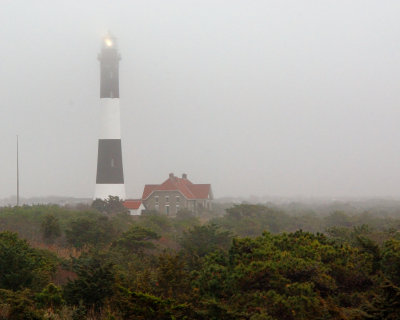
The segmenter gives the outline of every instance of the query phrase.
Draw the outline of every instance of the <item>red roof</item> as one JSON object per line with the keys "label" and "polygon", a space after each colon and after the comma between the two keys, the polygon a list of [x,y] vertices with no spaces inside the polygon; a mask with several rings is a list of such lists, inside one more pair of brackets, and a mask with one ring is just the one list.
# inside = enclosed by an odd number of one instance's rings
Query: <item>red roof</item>
{"label": "red roof", "polygon": [[145,185],[144,192],[143,190],[142,200],[146,199],[155,191],[180,191],[185,198],[190,199],[207,199],[211,193],[211,184],[194,184],[186,178],[179,178],[171,174],[169,178],[161,184],[157,185]]}
{"label": "red roof", "polygon": [[134,199],[132,200],[127,200],[123,202],[124,207],[128,209],[134,210],[139,209],[139,208],[142,203],[142,201],[140,200]]}

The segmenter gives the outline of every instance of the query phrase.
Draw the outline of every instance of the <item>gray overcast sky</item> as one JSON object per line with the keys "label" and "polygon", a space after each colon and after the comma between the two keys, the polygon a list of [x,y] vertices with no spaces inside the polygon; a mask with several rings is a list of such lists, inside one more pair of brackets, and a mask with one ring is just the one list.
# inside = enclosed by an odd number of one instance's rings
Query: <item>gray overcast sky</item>
{"label": "gray overcast sky", "polygon": [[15,134],[20,134],[21,166],[21,192],[23,196],[61,195],[92,198],[94,192],[99,124],[99,65],[97,59],[101,38],[109,30],[118,37],[122,59],[120,69],[123,158],[128,197],[140,196],[145,183],[161,183],[171,171],[178,175],[185,171],[194,183],[212,183],[215,196],[279,195],[284,196],[400,196],[400,1],[336,0],[251,1],[219,0],[82,1],[28,0],[0,0],[0,94],[1,100],[0,111],[0,198],[15,194]]}

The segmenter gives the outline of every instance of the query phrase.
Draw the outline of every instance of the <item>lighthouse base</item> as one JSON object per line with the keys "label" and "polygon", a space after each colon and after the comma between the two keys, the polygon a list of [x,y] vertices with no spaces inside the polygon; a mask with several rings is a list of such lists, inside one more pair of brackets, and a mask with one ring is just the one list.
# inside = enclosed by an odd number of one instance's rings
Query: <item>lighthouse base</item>
{"label": "lighthouse base", "polygon": [[103,199],[103,200],[107,199],[110,195],[113,196],[117,196],[122,200],[126,199],[125,186],[125,184],[96,184],[95,193],[94,199]]}

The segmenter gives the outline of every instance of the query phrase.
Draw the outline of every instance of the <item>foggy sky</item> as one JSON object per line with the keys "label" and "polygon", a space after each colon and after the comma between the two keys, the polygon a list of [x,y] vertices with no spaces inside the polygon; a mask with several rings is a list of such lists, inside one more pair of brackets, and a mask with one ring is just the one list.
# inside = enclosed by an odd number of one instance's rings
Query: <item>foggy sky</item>
{"label": "foggy sky", "polygon": [[234,1],[230,0],[78,1],[36,1],[0,0],[0,111],[0,198],[15,194],[15,135],[20,135],[21,196],[58,195],[92,198],[94,191],[100,118],[99,111],[99,64],[97,60],[102,36],[109,30],[117,37],[122,58],[120,68],[123,160],[128,197],[140,197],[145,183],[162,183],[171,171],[178,175],[185,172],[194,183],[211,183],[216,197],[257,195],[304,196],[400,196],[400,2],[396,0],[377,1],[359,0]]}

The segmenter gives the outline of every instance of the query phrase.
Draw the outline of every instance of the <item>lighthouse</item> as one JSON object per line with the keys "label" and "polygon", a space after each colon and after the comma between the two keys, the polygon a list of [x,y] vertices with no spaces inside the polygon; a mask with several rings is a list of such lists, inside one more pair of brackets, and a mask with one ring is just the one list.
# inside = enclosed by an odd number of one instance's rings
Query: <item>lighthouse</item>
{"label": "lighthouse", "polygon": [[100,111],[101,117],[100,136],[98,142],[98,149],[97,170],[95,194],[94,198],[105,199],[110,196],[117,196],[121,199],[126,199],[123,169],[120,121],[119,84],[119,62],[121,59],[117,47],[116,38],[108,33],[103,39],[101,47],[101,51],[98,57],[100,64]]}

